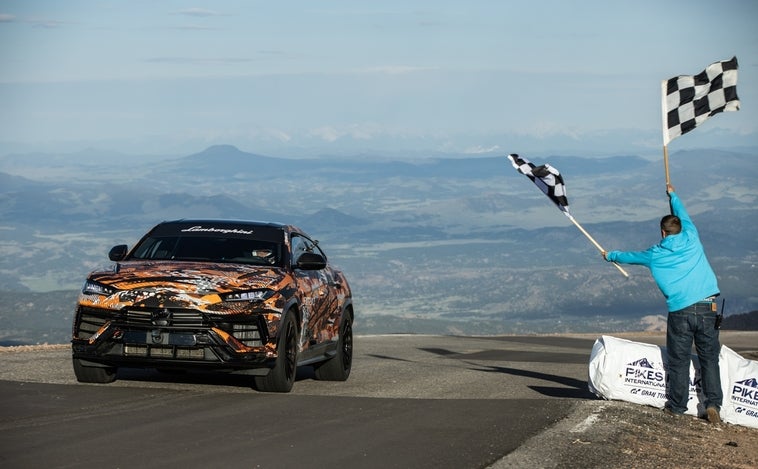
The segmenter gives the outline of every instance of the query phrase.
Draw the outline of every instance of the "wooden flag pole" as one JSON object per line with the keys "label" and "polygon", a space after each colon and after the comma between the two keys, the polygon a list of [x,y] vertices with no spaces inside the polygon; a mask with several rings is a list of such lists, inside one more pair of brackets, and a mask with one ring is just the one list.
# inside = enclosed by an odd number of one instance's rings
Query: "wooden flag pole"
{"label": "wooden flag pole", "polygon": [[661,80],[661,99],[662,121],[663,152],[663,156],[665,173],[665,181],[668,188],[670,184],[669,163],[668,158],[668,150],[667,145],[671,140],[669,135],[667,126],[668,120],[668,106],[667,102],[668,86],[668,80]]}
{"label": "wooden flag pole", "polygon": [[663,155],[665,174],[665,179],[667,187],[670,185],[670,175],[669,171],[668,152],[667,145],[663,145]]}
{"label": "wooden flag pole", "polygon": [[[598,250],[602,253],[604,250],[580,224],[574,219],[572,215],[567,212],[564,212],[566,215],[579,230],[593,243]],[[629,277],[628,273],[619,265],[616,262],[612,262],[616,267],[625,277]]]}

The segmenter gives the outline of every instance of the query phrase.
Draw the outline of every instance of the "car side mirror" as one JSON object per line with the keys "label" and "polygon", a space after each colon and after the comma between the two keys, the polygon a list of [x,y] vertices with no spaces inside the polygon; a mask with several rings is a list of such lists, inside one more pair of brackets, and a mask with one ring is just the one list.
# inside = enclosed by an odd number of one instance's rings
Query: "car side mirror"
{"label": "car side mirror", "polygon": [[120,261],[125,258],[128,250],[127,245],[123,244],[124,245],[117,245],[112,248],[109,252],[109,259],[115,262]]}
{"label": "car side mirror", "polygon": [[326,267],[326,262],[325,258],[321,255],[316,253],[310,252],[306,252],[301,254],[297,261],[296,268],[304,270],[318,270],[322,269]]}

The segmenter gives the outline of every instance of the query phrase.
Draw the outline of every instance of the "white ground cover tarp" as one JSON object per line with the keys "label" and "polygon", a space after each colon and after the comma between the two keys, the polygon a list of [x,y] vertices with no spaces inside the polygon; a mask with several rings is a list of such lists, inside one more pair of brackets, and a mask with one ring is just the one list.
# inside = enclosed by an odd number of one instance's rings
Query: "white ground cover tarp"
{"label": "white ground cover tarp", "polygon": [[[631,341],[610,336],[602,336],[594,343],[589,363],[589,390],[601,398],[612,400],[620,400],[663,408],[666,401],[666,378],[667,356],[665,347]],[[721,383],[723,392],[723,402],[720,414],[723,421],[755,428],[758,428],[758,361],[746,359],[722,344],[719,359]],[[699,362],[696,355],[693,354],[690,367],[690,397],[686,413],[695,416],[702,416],[705,412],[703,405],[704,398],[701,392]]]}

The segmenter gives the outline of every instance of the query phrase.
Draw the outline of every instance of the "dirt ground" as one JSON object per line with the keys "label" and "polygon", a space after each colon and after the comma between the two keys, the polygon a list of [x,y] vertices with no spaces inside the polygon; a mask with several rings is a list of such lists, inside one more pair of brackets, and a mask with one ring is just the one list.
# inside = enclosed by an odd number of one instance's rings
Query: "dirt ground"
{"label": "dirt ground", "polygon": [[627,402],[598,400],[582,402],[572,417],[528,441],[525,445],[496,463],[489,469],[519,468],[602,469],[681,469],[758,469],[758,429],[723,423],[715,425],[693,416],[673,417],[656,408]]}
{"label": "dirt ground", "polygon": [[[704,420],[692,417],[669,417],[654,409],[649,421],[639,418],[630,418],[623,412],[618,416],[619,424],[627,430],[621,434],[620,442],[623,454],[630,456],[624,458],[624,462],[636,467],[644,467],[648,457],[652,455],[658,460],[658,465],[673,467],[752,468],[758,467],[758,430],[737,425],[727,424],[713,425]],[[646,412],[632,412],[642,415]]]}
{"label": "dirt ground", "polygon": [[758,429],[723,423],[716,425],[692,416],[675,417],[664,414],[660,409],[628,403],[615,403],[604,408],[602,412],[602,427],[609,427],[607,432],[595,432],[588,437],[579,437],[572,441],[573,446],[585,447],[579,451],[591,450],[592,446],[610,445],[608,458],[597,462],[599,467],[652,468],[758,468]]}

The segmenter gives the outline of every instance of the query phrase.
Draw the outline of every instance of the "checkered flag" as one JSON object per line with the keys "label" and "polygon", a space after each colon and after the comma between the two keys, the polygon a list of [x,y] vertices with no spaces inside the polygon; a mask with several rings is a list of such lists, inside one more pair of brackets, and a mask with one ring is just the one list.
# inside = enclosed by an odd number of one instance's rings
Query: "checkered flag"
{"label": "checkered flag", "polygon": [[517,154],[509,154],[508,158],[513,166],[521,173],[527,176],[536,185],[557,205],[559,209],[567,214],[569,213],[565,187],[563,179],[558,170],[547,164],[536,166],[524,158],[519,157]]}
{"label": "checkered flag", "polygon": [[738,60],[734,56],[731,60],[712,63],[702,72],[694,76],[678,76],[662,82],[662,102],[664,126],[663,131],[664,146],[668,144],[671,140],[692,130],[710,117],[723,111],[738,111],[740,105],[736,90],[738,71]]}
{"label": "checkered flag", "polygon": [[[565,185],[559,171],[548,164],[537,166],[516,154],[509,154],[508,158],[513,166],[521,173],[527,176],[564,214],[594,245],[599,251],[604,252],[604,249],[592,237],[574,218],[569,211]],[[628,274],[621,266],[614,262],[614,266],[627,278]]]}

